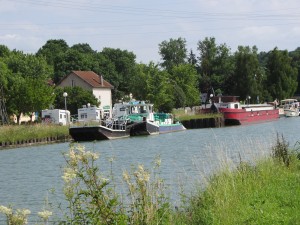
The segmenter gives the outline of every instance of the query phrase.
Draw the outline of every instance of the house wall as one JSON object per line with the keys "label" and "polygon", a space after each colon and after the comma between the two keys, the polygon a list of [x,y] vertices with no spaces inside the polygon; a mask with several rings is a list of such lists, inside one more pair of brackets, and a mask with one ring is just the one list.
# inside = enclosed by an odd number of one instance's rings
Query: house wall
{"label": "house wall", "polygon": [[74,75],[73,73],[71,74],[62,81],[59,85],[59,86],[64,87],[73,87],[77,86],[83,88],[83,89],[91,91],[92,89],[92,87],[86,82],[85,82],[80,78],[76,75]]}
{"label": "house wall", "polygon": [[93,91],[94,96],[101,102],[100,107],[101,109],[105,109],[108,105],[110,108],[110,115],[112,115],[112,98],[111,89],[109,88],[94,88]]}

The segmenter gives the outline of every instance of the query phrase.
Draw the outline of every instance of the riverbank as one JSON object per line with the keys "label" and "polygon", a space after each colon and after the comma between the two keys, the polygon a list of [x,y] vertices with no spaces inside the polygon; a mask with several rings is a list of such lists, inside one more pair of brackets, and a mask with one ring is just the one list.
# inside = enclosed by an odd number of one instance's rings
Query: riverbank
{"label": "riverbank", "polygon": [[38,124],[33,124],[31,125],[13,125],[1,126],[0,133],[0,149],[7,148],[23,147],[32,145],[45,144],[60,142],[69,141],[69,132],[67,126],[52,125]]}

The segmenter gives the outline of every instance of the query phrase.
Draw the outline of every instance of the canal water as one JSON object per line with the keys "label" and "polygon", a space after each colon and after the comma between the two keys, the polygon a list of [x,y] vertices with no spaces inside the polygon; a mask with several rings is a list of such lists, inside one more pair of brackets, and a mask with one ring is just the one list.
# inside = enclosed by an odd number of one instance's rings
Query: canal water
{"label": "canal water", "polygon": [[[241,126],[187,130],[186,131],[143,137],[135,137],[108,141],[88,142],[81,143],[86,149],[101,153],[98,162],[101,171],[108,176],[112,171],[120,193],[124,193],[126,188],[122,181],[122,171],[129,170],[134,165],[142,164],[147,168],[152,169],[155,157],[159,156],[161,160],[161,174],[169,188],[170,196],[174,205],[180,204],[179,196],[182,188],[187,195],[192,192],[196,186],[205,185],[208,176],[220,169],[224,164],[235,165],[242,160],[251,162],[259,158],[270,155],[272,146],[276,143],[276,134],[284,137],[292,149],[300,139],[299,129],[300,125],[300,117],[293,118],[281,118],[277,121]],[[63,153],[68,151],[70,142],[21,148],[0,150],[0,205],[11,205],[15,208],[29,208],[32,213],[28,220],[36,221],[38,211],[42,210],[47,200],[57,211],[57,206],[61,202],[64,206],[62,190],[63,185],[62,178],[62,169],[65,164]],[[4,224],[4,217],[0,214],[0,224]]]}

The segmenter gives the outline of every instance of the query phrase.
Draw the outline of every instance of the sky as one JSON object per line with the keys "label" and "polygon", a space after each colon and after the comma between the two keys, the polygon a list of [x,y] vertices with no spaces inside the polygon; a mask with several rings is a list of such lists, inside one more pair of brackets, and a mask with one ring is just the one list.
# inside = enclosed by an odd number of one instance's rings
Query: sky
{"label": "sky", "polygon": [[152,61],[156,63],[162,61],[159,52],[159,44],[170,39],[185,38],[188,51],[192,50],[198,56],[197,43],[207,38],[214,37],[217,45],[225,44],[230,48],[232,53],[236,52],[238,46],[257,46],[258,50],[267,52],[272,50],[276,47],[281,50],[293,51],[300,46],[300,0],[186,0],[182,1],[176,0],[97,0],[0,0],[0,45],[6,45],[10,50],[14,49],[34,54],[50,39],[64,39],[70,47],[75,44],[86,43],[90,45],[93,50],[100,51],[106,47],[130,51],[136,54],[136,62],[147,64]]}

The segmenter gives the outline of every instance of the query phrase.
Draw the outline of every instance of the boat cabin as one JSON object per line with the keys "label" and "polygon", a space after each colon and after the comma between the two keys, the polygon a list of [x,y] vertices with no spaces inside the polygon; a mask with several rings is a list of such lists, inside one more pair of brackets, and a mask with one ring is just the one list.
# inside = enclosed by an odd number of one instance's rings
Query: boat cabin
{"label": "boat cabin", "polygon": [[42,119],[42,123],[49,123],[63,125],[68,125],[66,124],[70,123],[70,111],[66,110],[56,109],[44,109],[46,110],[42,110],[41,115]]}
{"label": "boat cabin", "polygon": [[80,122],[95,121],[100,122],[103,116],[102,110],[99,108],[93,105],[87,104],[88,105],[83,105],[81,109],[80,107],[78,110],[78,121]]}
{"label": "boat cabin", "polygon": [[215,96],[211,98],[212,104],[213,105],[214,105],[218,108],[224,108],[237,109],[241,109],[242,107],[239,101],[239,96]]}
{"label": "boat cabin", "polygon": [[146,103],[143,101],[130,101],[132,102],[124,103],[116,103],[113,108],[113,118],[128,117],[133,120],[142,120],[144,117],[151,120],[154,120],[153,113],[153,104]]}
{"label": "boat cabin", "polygon": [[280,107],[284,108],[288,108],[292,107],[299,108],[299,103],[297,99],[283,99],[285,100],[281,100],[280,105]]}

